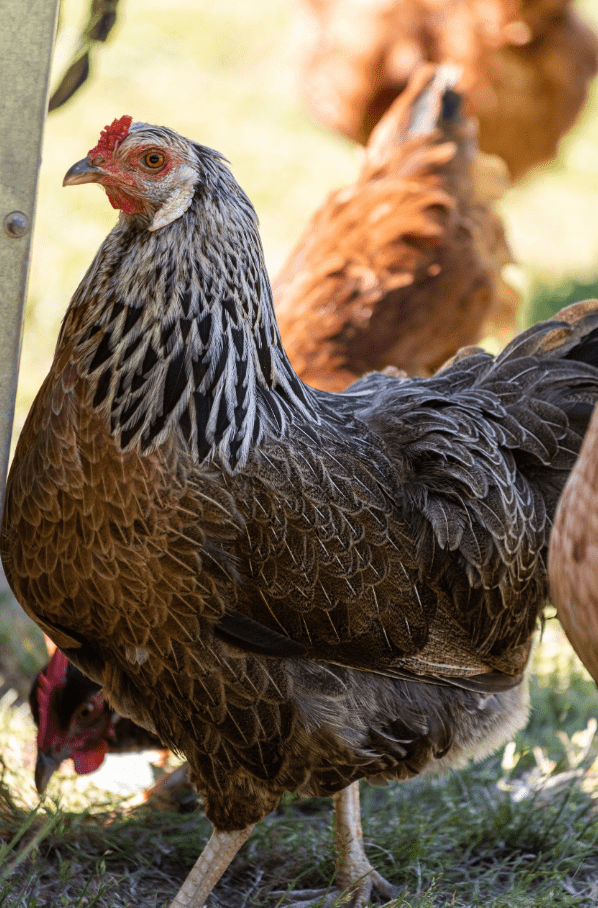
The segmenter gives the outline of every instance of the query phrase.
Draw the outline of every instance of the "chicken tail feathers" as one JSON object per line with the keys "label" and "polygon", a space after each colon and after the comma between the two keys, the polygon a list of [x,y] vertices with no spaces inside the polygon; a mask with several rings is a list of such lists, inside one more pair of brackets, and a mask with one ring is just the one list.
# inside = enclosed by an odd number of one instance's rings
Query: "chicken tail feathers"
{"label": "chicken tail feathers", "polygon": [[416,96],[411,106],[411,120],[409,130],[409,134],[413,136],[429,134],[436,127],[448,123],[453,124],[462,122],[462,97],[455,88],[461,75],[461,68],[452,64],[445,64],[438,67],[435,73],[431,66],[422,88]]}
{"label": "chicken tail feathers", "polygon": [[[417,166],[421,168],[421,143],[423,139],[428,145],[430,135],[437,135],[437,142],[453,141],[466,145],[470,151],[475,142],[475,137],[463,117],[461,96],[456,89],[461,70],[456,66],[447,64],[439,66],[429,64],[419,67],[405,90],[375,128],[368,144],[366,154],[369,167],[373,170],[384,165],[408,142],[412,142]],[[405,164],[401,169],[406,177],[410,176],[410,157],[406,156]],[[454,148],[448,157],[453,157],[456,153]]]}
{"label": "chicken tail feathers", "polygon": [[574,360],[598,367],[598,299],[589,299],[571,305],[559,311],[552,319],[533,326],[518,335],[504,349],[496,361],[496,367],[508,360],[528,356],[535,356],[546,358]]}

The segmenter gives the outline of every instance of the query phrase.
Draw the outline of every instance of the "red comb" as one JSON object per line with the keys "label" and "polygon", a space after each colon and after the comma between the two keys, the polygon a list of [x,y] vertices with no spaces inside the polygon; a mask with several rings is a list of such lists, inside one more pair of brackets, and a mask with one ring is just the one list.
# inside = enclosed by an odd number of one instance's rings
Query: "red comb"
{"label": "red comb", "polygon": [[128,134],[132,121],[132,117],[125,115],[119,119],[115,119],[110,125],[105,127],[101,132],[98,144],[88,152],[88,156],[92,161],[94,157],[101,156],[108,159],[112,157],[117,142],[121,142]]}
{"label": "red comb", "polygon": [[52,692],[65,682],[69,663],[66,656],[57,648],[50,660],[45,673],[39,672],[37,696],[39,708],[38,747],[44,749],[47,745],[46,738],[48,731],[48,722],[50,715],[50,703]]}

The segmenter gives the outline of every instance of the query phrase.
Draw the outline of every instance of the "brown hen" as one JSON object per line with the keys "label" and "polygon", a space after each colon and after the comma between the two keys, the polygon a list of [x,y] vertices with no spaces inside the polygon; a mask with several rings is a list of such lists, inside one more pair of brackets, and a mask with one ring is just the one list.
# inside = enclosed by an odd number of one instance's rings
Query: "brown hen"
{"label": "brown hen", "polygon": [[468,112],[479,118],[481,150],[500,155],[507,163],[513,179],[521,178],[530,168],[554,158],[560,138],[570,129],[587,98],[589,85],[598,68],[598,46],[595,34],[573,12],[571,0],[381,0],[365,3],[360,0],[306,0],[311,15],[302,38],[302,49],[307,48],[304,72],[304,94],[318,116],[332,127],[363,143],[396,96],[403,90],[411,73],[423,61],[456,63],[464,70],[460,86],[468,98]]}
{"label": "brown hen", "polygon": [[560,621],[574,649],[598,685],[598,410],[595,410],[577,461],[568,479],[559,504],[550,540],[549,563],[550,591]]}
{"label": "brown hen", "polygon": [[492,334],[505,343],[514,335],[519,296],[501,277],[502,266],[511,261],[502,224],[492,205],[507,187],[506,169],[500,159],[478,153],[476,125],[461,115],[461,97],[452,89],[456,79],[455,67],[422,66],[372,134],[356,184],[331,194],[313,217],[273,287],[277,317],[285,349],[298,375],[311,386],[337,392],[368,371],[393,366],[413,374],[430,375],[462,346],[476,342],[485,334]]}
{"label": "brown hen", "polygon": [[232,856],[285,791],[334,796],[341,861],[337,883],[351,889],[350,904],[365,905],[374,887],[387,898],[394,889],[374,871],[363,851],[356,780],[405,779],[489,753],[524,723],[528,707],[524,671],[547,590],[545,559],[551,518],[598,395],[598,301],[574,306],[520,335],[496,358],[482,352],[461,355],[432,379],[399,379],[373,372],[340,395],[312,389],[296,376],[280,342],[254,209],[218,153],[167,130],[122,118],[105,129],[95,149],[66,173],[66,185],[98,181],[121,216],[79,286],[66,313],[54,360],[21,434],[9,477],[2,531],[2,555],[9,583],[25,609],[83,671],[102,686],[113,707],[185,753],[215,832],[172,905],[201,907]]}

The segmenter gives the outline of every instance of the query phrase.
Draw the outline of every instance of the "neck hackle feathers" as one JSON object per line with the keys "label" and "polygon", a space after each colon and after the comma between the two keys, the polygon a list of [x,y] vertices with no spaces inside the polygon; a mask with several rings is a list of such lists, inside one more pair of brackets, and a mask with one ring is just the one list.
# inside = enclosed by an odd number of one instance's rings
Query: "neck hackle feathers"
{"label": "neck hackle feathers", "polygon": [[[131,129],[126,116],[105,129],[94,153],[110,148],[111,159],[101,161],[102,179],[112,204],[122,209],[125,215],[98,253],[96,263],[74,297],[73,310],[85,309],[85,319],[78,322],[88,373],[96,384],[92,405],[109,418],[110,430],[124,450],[137,446],[144,455],[163,443],[178,425],[192,456],[198,463],[213,455],[228,470],[240,470],[247,461],[251,448],[268,435],[281,436],[297,411],[311,423],[319,420],[314,394],[297,378],[283,349],[274,316],[270,285],[264,264],[255,211],[218,153],[192,142],[164,128],[135,123]],[[147,147],[163,153],[167,165],[148,176],[142,155]],[[132,270],[130,256],[121,256],[123,239],[139,251]],[[149,223],[128,220],[126,215],[146,210]]]}
{"label": "neck hackle feathers", "polygon": [[101,132],[97,145],[88,152],[88,157],[92,160],[97,157],[102,157],[107,160],[111,158],[118,143],[123,141],[129,133],[130,128],[132,121],[132,116],[125,115],[120,118],[114,119],[112,123],[104,128]]}

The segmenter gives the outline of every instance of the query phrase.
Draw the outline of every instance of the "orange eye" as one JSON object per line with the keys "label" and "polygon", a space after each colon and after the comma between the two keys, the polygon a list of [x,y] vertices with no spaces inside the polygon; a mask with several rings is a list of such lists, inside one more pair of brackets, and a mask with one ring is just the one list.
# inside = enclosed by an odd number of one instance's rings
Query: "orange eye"
{"label": "orange eye", "polygon": [[161,168],[165,161],[165,157],[161,152],[153,151],[146,154],[142,159],[143,163],[148,167],[155,170]]}

